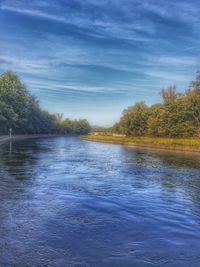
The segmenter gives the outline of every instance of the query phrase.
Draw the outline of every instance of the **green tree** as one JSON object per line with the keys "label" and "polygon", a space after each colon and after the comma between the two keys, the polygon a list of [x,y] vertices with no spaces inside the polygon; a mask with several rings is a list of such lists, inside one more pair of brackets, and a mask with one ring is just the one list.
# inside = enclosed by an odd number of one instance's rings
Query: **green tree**
{"label": "green tree", "polygon": [[163,99],[163,104],[157,104],[150,106],[152,107],[147,107],[144,102],[137,103],[133,106],[129,107],[125,110],[123,112],[119,122],[114,125],[113,130],[118,133],[122,133],[128,135],[140,136],[143,135],[158,136],[181,137],[189,137],[193,136],[200,135],[200,72],[197,73],[196,80],[191,83],[189,88],[186,92],[181,94],[176,92],[176,86],[170,86],[160,92]]}
{"label": "green tree", "polygon": [[56,133],[69,134],[73,133],[80,134],[88,134],[91,128],[89,124],[86,120],[72,121],[68,119],[63,120],[63,114],[51,114],[46,111],[41,109],[39,105],[38,100],[30,94],[25,86],[21,81],[17,75],[10,71],[8,71],[0,75],[0,134],[8,133],[9,128],[12,127],[15,134],[31,134],[52,133]]}
{"label": "green tree", "polygon": [[141,136],[146,134],[147,132],[147,126],[148,112],[147,114],[148,109],[145,103],[143,102],[138,102],[133,106],[123,111],[123,116],[122,116],[118,125],[118,126],[120,133],[124,134],[129,135]]}

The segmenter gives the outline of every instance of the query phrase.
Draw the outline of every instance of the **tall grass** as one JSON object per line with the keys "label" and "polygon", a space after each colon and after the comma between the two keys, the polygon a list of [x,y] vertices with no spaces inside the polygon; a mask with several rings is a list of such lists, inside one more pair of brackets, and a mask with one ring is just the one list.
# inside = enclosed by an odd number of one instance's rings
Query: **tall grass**
{"label": "tall grass", "polygon": [[194,138],[171,138],[151,137],[128,137],[116,136],[108,135],[110,136],[104,135],[90,135],[88,136],[81,136],[81,139],[95,141],[100,141],[122,143],[126,144],[129,143],[153,144],[164,145],[173,145],[192,146],[199,146],[200,148],[200,139]]}

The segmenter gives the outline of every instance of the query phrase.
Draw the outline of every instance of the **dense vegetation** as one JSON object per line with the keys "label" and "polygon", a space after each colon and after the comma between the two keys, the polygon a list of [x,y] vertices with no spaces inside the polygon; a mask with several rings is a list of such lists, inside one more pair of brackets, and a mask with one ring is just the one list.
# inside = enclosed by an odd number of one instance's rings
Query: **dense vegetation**
{"label": "dense vegetation", "polygon": [[126,135],[127,136],[144,136],[167,137],[199,137],[200,133],[200,71],[197,74],[196,80],[191,83],[189,87],[185,92],[181,94],[176,92],[176,86],[171,86],[161,91],[163,103],[155,104],[149,107],[143,102],[139,102],[123,111],[122,117],[118,123],[114,125],[113,132]]}
{"label": "dense vegetation", "polygon": [[62,114],[51,114],[46,111],[41,109],[36,98],[30,94],[26,87],[20,80],[18,76],[10,71],[8,71],[0,75],[0,134],[8,134],[9,128],[12,128],[14,134],[87,134],[90,130],[90,126],[87,120],[78,120],[62,119]]}

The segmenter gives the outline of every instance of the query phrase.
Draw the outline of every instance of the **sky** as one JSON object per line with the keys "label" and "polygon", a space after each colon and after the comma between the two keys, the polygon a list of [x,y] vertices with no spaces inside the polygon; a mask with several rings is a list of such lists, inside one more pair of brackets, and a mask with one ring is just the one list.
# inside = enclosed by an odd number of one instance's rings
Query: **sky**
{"label": "sky", "polygon": [[87,118],[92,125],[99,126],[110,126],[118,120],[123,109],[139,101],[144,101],[149,105],[161,100],[159,93],[163,87],[175,84],[180,92],[185,90],[190,82],[195,78],[196,72],[200,67],[200,0],[75,0],[0,0],[0,73],[9,70],[16,72],[34,95],[39,99],[41,107],[55,113],[63,113],[65,117],[73,119]]}

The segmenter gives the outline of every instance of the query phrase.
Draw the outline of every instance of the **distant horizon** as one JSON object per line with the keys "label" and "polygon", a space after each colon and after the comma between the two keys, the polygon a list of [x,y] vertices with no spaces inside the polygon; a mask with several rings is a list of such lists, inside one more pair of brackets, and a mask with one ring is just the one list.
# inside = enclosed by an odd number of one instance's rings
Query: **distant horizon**
{"label": "distant horizon", "polygon": [[37,96],[42,108],[54,113],[63,113],[64,117],[75,119],[86,118],[92,126],[109,127],[119,120],[122,110],[138,101],[144,101],[149,105],[162,101],[159,93],[162,88],[175,84],[179,92],[183,92],[195,77],[196,71],[200,69],[200,58],[199,51],[200,35],[199,31],[200,17],[200,3],[196,0],[159,1],[151,0],[124,0],[123,4],[118,0],[87,1],[76,0],[62,1],[34,0],[29,4],[24,0],[1,0],[0,5],[0,21],[1,25],[0,32],[1,39],[0,44],[0,74],[9,69],[17,73],[33,95]]}

